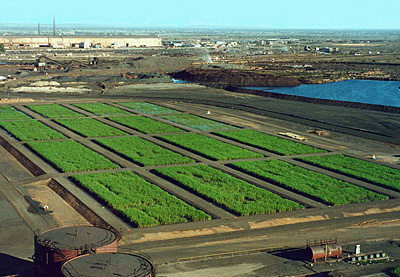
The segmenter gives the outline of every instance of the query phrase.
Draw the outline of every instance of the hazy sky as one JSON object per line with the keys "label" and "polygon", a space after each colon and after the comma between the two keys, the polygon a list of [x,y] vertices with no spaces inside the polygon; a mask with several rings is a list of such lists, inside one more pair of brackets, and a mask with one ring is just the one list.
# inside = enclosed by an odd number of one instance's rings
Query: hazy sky
{"label": "hazy sky", "polygon": [[400,0],[272,0],[164,0],[130,0],[108,1],[100,0],[75,0],[55,1],[41,0],[37,1],[27,0],[16,0],[12,1],[0,0],[0,23],[34,23],[51,24],[54,13],[58,24],[69,23],[88,23],[146,27],[156,27],[160,26],[173,27],[208,26],[233,27],[286,28],[318,28],[377,29],[400,29]]}

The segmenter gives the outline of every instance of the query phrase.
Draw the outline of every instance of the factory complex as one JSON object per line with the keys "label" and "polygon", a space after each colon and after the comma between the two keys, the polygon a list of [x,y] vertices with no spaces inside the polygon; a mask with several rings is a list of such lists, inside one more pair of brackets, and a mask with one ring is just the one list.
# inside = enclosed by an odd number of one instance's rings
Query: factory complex
{"label": "factory complex", "polygon": [[52,27],[28,24],[0,24],[0,250],[0,276],[40,276],[44,277],[113,276],[151,277],[162,276],[400,276],[400,95],[400,61],[399,32],[380,32],[298,31],[203,29],[150,27],[143,29],[128,26],[65,24],[57,28],[54,15]]}
{"label": "factory complex", "polygon": [[4,46],[12,46],[31,47],[35,48],[42,47],[49,47],[61,49],[64,48],[108,48],[112,47],[116,48],[121,47],[160,47],[162,44],[161,38],[154,36],[97,36],[93,35],[83,36],[78,35],[62,36],[53,35],[49,36],[45,35],[36,35],[32,36],[0,36],[0,44],[4,44]]}

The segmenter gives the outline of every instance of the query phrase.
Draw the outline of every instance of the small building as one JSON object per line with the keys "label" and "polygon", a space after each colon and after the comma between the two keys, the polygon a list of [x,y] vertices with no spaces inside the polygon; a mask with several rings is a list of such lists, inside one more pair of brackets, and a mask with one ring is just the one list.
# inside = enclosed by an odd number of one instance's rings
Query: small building
{"label": "small building", "polygon": [[117,42],[115,42],[111,44],[111,48],[115,48],[115,49],[120,47],[121,45]]}
{"label": "small building", "polygon": [[86,41],[82,41],[79,45],[79,48],[87,49],[90,48],[91,44],[90,43]]}
{"label": "small building", "polygon": [[333,52],[333,48],[329,47],[324,47],[324,49],[323,47],[321,51],[325,53],[332,53]]}
{"label": "small building", "polygon": [[55,42],[53,46],[54,49],[64,49],[66,48],[64,43],[62,42]]}

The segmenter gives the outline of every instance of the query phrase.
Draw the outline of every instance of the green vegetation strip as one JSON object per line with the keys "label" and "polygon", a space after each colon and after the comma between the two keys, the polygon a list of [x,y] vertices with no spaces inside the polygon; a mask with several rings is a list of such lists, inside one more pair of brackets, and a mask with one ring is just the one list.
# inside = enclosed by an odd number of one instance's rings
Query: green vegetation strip
{"label": "green vegetation strip", "polygon": [[118,136],[127,135],[127,133],[96,120],[92,118],[70,118],[68,119],[55,119],[54,121],[69,129],[82,135],[86,137],[97,137],[114,136]]}
{"label": "green vegetation strip", "polygon": [[82,109],[97,115],[102,116],[107,116],[126,115],[130,115],[132,114],[126,111],[110,105],[102,103],[83,103],[81,104],[74,104],[72,105]]}
{"label": "green vegetation strip", "polygon": [[194,166],[187,166],[163,168],[158,168],[155,171],[163,176],[196,193],[230,211],[239,215],[249,215],[271,213],[301,209],[303,206],[297,203],[279,196],[264,189],[260,188],[222,172],[204,165],[196,165]]}
{"label": "green vegetation strip", "polygon": [[0,126],[16,138],[22,141],[42,140],[61,139],[67,138],[65,136],[40,122],[35,120],[31,120],[27,121],[12,121],[0,122]]}
{"label": "green vegetation strip", "polygon": [[27,105],[28,108],[36,112],[45,117],[50,118],[74,117],[83,117],[84,115],[71,110],[63,106],[56,104],[50,104],[46,105]]}
{"label": "green vegetation strip", "polygon": [[184,132],[184,130],[180,129],[164,123],[148,118],[141,116],[125,116],[123,117],[109,117],[108,119],[128,127],[139,131],[148,134],[171,133]]}
{"label": "green vegetation strip", "polygon": [[390,273],[395,277],[400,277],[400,267],[395,267],[397,268],[392,269]]}
{"label": "green vegetation strip", "polygon": [[126,107],[142,113],[149,114],[164,114],[179,113],[181,112],[172,109],[153,104],[145,102],[120,102],[122,103],[117,103],[119,104]]}
{"label": "green vegetation strip", "polygon": [[17,119],[15,120],[22,119],[30,119],[30,117],[19,111],[10,106],[0,106],[0,120],[12,120]]}
{"label": "green vegetation strip", "polygon": [[72,177],[76,182],[109,206],[111,208],[129,221],[136,227],[145,227],[193,221],[210,220],[211,216],[189,205],[183,201],[129,171],[124,171],[115,173],[99,173],[87,175],[76,175]]}
{"label": "green vegetation strip", "polygon": [[168,115],[160,116],[160,117],[169,121],[184,125],[184,126],[191,127],[191,128],[203,131],[223,130],[227,130],[236,129],[236,127],[219,122],[212,120],[193,115],[189,114],[178,114],[174,115]]}
{"label": "green vegetation strip", "polygon": [[258,153],[235,146],[218,140],[201,135],[192,133],[185,133],[187,134],[166,135],[160,136],[156,136],[163,140],[174,144],[201,155],[214,160],[230,160],[237,159],[256,158],[263,157],[263,155]]}
{"label": "green vegetation strip", "polygon": [[233,163],[232,166],[244,172],[262,179],[273,182],[278,185],[311,197],[324,202],[330,205],[341,205],[353,203],[359,203],[373,201],[386,200],[388,197],[342,181],[296,166],[290,164],[279,160],[269,160],[267,161],[258,161]]}
{"label": "green vegetation strip", "polygon": [[253,146],[275,153],[285,155],[296,155],[300,154],[321,153],[327,152],[328,151],[314,147],[310,146],[284,139],[273,136],[260,132],[253,130],[246,129],[246,130],[229,131],[215,132],[215,134],[223,137],[247,144]]}
{"label": "green vegetation strip", "polygon": [[400,191],[400,170],[373,163],[343,155],[328,155],[330,156],[318,157],[305,157],[297,158],[298,160],[330,170],[363,180],[387,187],[395,190]]}
{"label": "green vegetation strip", "polygon": [[176,153],[150,142],[138,137],[120,137],[118,138],[95,139],[96,142],[108,148],[126,158],[143,166],[163,165],[176,164],[182,164],[187,163],[194,162],[194,160]]}
{"label": "green vegetation strip", "polygon": [[63,172],[75,172],[119,168],[119,166],[97,153],[74,141],[70,140],[63,141],[52,141],[30,142],[26,144],[44,159]]}

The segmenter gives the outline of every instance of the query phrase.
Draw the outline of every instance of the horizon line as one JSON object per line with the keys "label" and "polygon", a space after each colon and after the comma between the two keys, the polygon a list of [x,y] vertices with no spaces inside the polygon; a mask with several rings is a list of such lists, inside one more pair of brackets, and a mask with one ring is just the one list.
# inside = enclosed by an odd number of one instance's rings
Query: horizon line
{"label": "horizon line", "polygon": [[[330,30],[335,31],[339,30],[348,31],[357,31],[361,30],[370,31],[400,31],[400,28],[373,28],[336,27],[320,27],[322,28],[314,27],[273,27],[251,26],[242,26],[220,25],[187,25],[183,26],[169,25],[149,25],[151,26],[128,24],[130,23],[108,23],[110,24],[102,23],[60,23],[55,25],[59,27],[71,27],[78,24],[80,28],[91,27],[103,27],[115,28],[117,27],[127,29],[125,28],[140,29],[198,29],[203,29],[205,30],[212,29],[247,30],[266,30],[279,31],[283,30],[300,31],[304,30],[315,31]],[[32,23],[4,22],[0,22],[0,26],[5,25],[30,25],[35,28],[39,24],[43,27],[51,27],[54,25],[51,23]]]}

